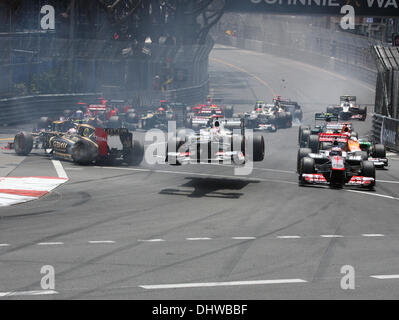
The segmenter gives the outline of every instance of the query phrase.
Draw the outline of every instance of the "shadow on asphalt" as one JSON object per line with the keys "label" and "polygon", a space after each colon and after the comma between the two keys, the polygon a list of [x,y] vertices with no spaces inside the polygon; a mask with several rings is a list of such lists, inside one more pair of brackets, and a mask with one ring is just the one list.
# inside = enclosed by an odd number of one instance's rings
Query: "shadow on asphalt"
{"label": "shadow on asphalt", "polygon": [[159,194],[166,195],[175,195],[186,196],[192,198],[197,198],[208,197],[212,198],[233,199],[239,199],[245,193],[237,192],[231,192],[231,190],[240,190],[244,188],[249,184],[254,183],[260,183],[257,181],[249,181],[237,179],[219,179],[211,178],[189,177],[184,178],[190,181],[182,185],[182,187],[187,188],[193,188],[193,190],[181,189],[164,189],[159,192]]}

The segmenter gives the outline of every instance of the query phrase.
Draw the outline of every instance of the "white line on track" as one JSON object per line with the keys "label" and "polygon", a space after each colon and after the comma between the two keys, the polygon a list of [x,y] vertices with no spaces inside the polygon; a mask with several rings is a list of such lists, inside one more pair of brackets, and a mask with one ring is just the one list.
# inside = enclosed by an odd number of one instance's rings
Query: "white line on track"
{"label": "white line on track", "polygon": [[60,161],[58,160],[51,160],[54,166],[56,171],[59,178],[63,178],[68,179],[68,177]]}
{"label": "white line on track", "polygon": [[173,284],[151,285],[140,285],[140,287],[148,290],[155,289],[166,289],[189,288],[211,287],[230,286],[248,286],[253,285],[276,284],[283,284],[302,283],[306,283],[306,280],[298,279],[279,279],[275,280],[264,280],[242,281],[218,282],[196,283],[187,283]]}
{"label": "white line on track", "polygon": [[10,244],[0,243],[0,247],[8,247],[9,245]]}
{"label": "white line on track", "polygon": [[116,241],[108,240],[94,240],[92,241],[88,241],[89,244],[114,244],[115,242]]}
{"label": "white line on track", "polygon": [[384,237],[384,234],[362,234],[363,237]]}
{"label": "white line on track", "polygon": [[148,239],[144,240],[138,240],[138,242],[165,242],[165,240],[163,239]]}
{"label": "white line on track", "polygon": [[37,291],[30,291],[12,292],[0,292],[0,297],[4,297],[21,296],[30,296],[45,295],[49,295],[58,294],[58,292],[53,290],[39,290]]}
{"label": "white line on track", "polygon": [[394,197],[386,195],[379,194],[375,193],[362,191],[354,190],[344,190],[348,192],[363,194],[378,197],[394,200],[399,201],[399,198]]}
{"label": "white line on track", "polygon": [[186,240],[191,241],[199,241],[208,240],[212,240],[212,238],[206,237],[198,237],[196,238],[186,238]]}
{"label": "white line on track", "polygon": [[341,235],[320,235],[320,237],[325,238],[342,238],[345,236]]}
{"label": "white line on track", "polygon": [[255,237],[232,237],[233,240],[254,240],[258,238]]}
{"label": "white line on track", "polygon": [[375,181],[378,183],[386,183],[395,184],[399,184],[399,181],[394,181],[380,180]]}
{"label": "white line on track", "polygon": [[298,239],[302,237],[300,236],[294,235],[292,236],[277,236],[277,238],[282,239]]}
{"label": "white line on track", "polygon": [[38,243],[37,245],[42,246],[47,246],[57,245],[61,245],[65,244],[62,242],[40,242],[42,243]]}
{"label": "white line on track", "polygon": [[371,278],[380,279],[378,280],[394,279],[399,279],[399,274],[394,274],[392,275],[374,275],[370,276]]}

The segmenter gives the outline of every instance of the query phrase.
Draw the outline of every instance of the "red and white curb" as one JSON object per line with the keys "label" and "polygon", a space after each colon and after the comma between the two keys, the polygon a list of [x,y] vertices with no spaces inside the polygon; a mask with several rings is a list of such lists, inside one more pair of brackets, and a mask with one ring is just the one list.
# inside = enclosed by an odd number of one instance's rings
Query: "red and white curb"
{"label": "red and white curb", "polygon": [[16,204],[30,201],[35,200],[47,194],[54,189],[60,185],[68,181],[68,178],[62,177],[63,178],[57,177],[0,177],[0,206],[8,206]]}

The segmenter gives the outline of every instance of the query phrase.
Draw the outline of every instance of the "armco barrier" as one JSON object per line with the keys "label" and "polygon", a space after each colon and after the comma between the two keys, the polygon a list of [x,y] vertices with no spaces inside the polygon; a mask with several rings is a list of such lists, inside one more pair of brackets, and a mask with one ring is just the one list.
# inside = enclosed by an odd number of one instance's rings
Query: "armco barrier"
{"label": "armco barrier", "polygon": [[87,94],[78,94],[46,95],[19,97],[7,99],[0,99],[0,125],[4,126],[28,122],[32,120],[38,119],[42,116],[55,117],[59,116],[63,110],[72,109],[81,100],[90,100],[99,97],[102,93],[91,93]]}
{"label": "armco barrier", "polygon": [[[38,119],[43,116],[55,118],[59,116],[65,110],[70,109],[74,109],[79,101],[94,101],[103,94],[101,93],[85,93],[83,94],[59,94],[30,96],[5,99],[0,99],[0,126],[5,126],[30,122]],[[198,86],[167,91],[163,92],[142,92],[135,94],[131,94],[128,99],[132,101],[135,108],[140,109],[139,107],[155,105],[161,100],[167,100],[171,102],[179,102],[187,104],[196,104],[204,101],[208,94],[208,80]],[[118,98],[118,94],[111,97],[106,95],[107,98]],[[119,97],[123,99],[128,97]]]}
{"label": "armco barrier", "polygon": [[372,124],[372,138],[375,143],[382,143],[388,148],[392,150],[399,151],[399,120],[391,118],[377,114],[374,114]]}

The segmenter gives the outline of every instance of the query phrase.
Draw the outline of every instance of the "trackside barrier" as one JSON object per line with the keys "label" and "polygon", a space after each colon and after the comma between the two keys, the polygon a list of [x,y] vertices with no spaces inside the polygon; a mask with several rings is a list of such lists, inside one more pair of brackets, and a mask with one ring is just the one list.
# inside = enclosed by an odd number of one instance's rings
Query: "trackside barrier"
{"label": "trackside barrier", "polygon": [[372,138],[375,143],[382,143],[388,148],[392,150],[399,151],[399,120],[391,118],[374,113],[372,123]]}
{"label": "trackside barrier", "polygon": [[[103,93],[84,93],[80,94],[55,94],[20,97],[5,99],[0,99],[0,126],[5,126],[30,122],[44,116],[48,117],[57,118],[64,110],[76,108],[79,101],[87,102],[94,101],[104,94],[106,98],[118,98],[118,96],[111,97]],[[159,104],[160,100],[166,100],[172,102],[178,102],[191,105],[205,101],[208,94],[208,87],[209,80],[207,80],[200,85],[191,87],[161,92],[148,92],[138,93],[129,97],[122,97],[131,101],[132,105],[138,109]]]}

